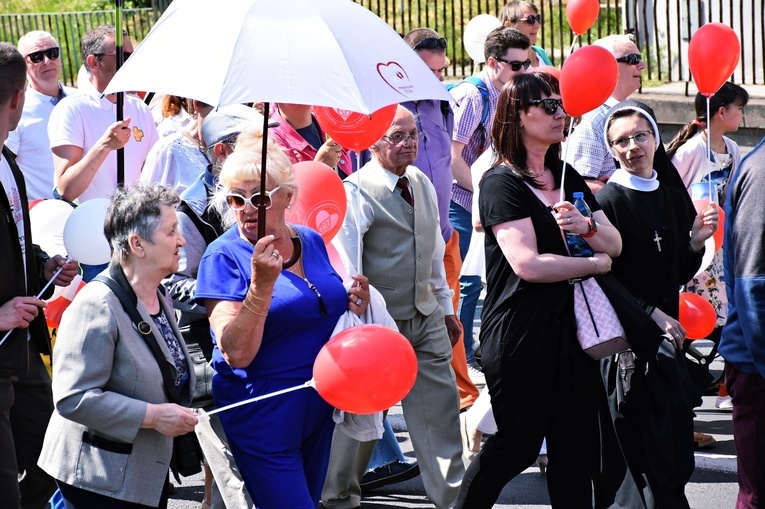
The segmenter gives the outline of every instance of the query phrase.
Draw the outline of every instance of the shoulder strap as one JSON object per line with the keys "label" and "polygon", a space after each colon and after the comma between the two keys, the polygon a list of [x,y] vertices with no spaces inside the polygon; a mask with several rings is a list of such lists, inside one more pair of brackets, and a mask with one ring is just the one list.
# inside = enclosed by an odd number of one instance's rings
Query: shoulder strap
{"label": "shoulder strap", "polygon": [[[168,398],[171,402],[178,403],[180,399],[174,380],[174,377],[169,364],[152,333],[152,325],[143,320],[136,307],[137,301],[134,294],[132,298],[124,288],[116,280],[111,277],[103,275],[98,275],[92,280],[100,282],[108,286],[119,300],[124,310],[130,317],[135,328],[147,344],[159,366]],[[164,294],[164,288],[160,285]]]}
{"label": "shoulder strap", "polygon": [[478,89],[481,94],[483,106],[482,114],[481,119],[481,127],[485,128],[484,125],[488,117],[490,105],[489,94],[488,90],[484,82],[477,76],[468,76],[463,81],[467,82],[473,85]]}

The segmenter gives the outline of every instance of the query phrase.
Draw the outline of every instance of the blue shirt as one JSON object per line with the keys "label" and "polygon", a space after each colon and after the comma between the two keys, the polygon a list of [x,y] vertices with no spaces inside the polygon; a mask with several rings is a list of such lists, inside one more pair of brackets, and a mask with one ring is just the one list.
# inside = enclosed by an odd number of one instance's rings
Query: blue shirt
{"label": "blue shirt", "polygon": [[[306,278],[317,287],[328,313],[321,315],[319,298],[304,279],[284,269],[277,279],[264,329],[261,347],[250,365],[245,368],[233,368],[227,364],[216,344],[213,353],[213,367],[218,375],[228,378],[296,378],[308,380],[312,377],[313,363],[320,350],[328,340],[339,318],[348,307],[347,293],[340,278],[331,265],[322,238],[314,231],[305,227],[295,226],[302,241],[302,262]],[[240,236],[238,227],[233,227],[209,245],[200,263],[198,275],[195,300],[202,305],[204,299],[244,301],[251,279],[251,257],[255,246]]]}

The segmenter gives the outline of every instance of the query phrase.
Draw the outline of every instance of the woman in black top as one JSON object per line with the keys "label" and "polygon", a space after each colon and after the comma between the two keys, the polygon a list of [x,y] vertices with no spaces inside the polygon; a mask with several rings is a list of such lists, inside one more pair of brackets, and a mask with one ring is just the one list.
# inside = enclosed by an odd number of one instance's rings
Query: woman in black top
{"label": "woman in black top", "polygon": [[[573,307],[573,289],[567,280],[606,273],[611,268],[611,258],[621,253],[621,237],[601,211],[583,179],[569,166],[565,178],[565,201],[559,201],[562,164],[559,157],[565,113],[561,107],[558,80],[544,73],[526,73],[515,77],[501,90],[491,138],[498,160],[481,182],[479,204],[481,221],[486,234],[487,294],[483,308],[481,335],[484,369],[498,429],[467,470],[455,508],[491,508],[505,484],[535,461],[543,438],[547,437],[549,463],[548,486],[553,507],[589,508],[592,502],[592,477],[598,458],[597,441],[598,364],[581,350],[577,341]],[[567,253],[562,230],[583,234],[596,254],[591,258],[572,258]],[[574,191],[581,191],[593,212],[594,222],[581,215],[572,204]]]}

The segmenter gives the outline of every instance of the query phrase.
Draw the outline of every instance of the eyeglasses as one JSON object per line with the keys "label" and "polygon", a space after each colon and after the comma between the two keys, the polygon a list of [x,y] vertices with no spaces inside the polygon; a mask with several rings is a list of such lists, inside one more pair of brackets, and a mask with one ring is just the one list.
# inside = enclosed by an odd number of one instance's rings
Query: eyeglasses
{"label": "eyeglasses", "polygon": [[642,60],[642,54],[629,54],[615,59],[618,62],[626,63],[629,65],[635,65],[639,64]]}
{"label": "eyeglasses", "polygon": [[653,134],[649,131],[640,131],[633,135],[633,136],[618,138],[609,142],[612,147],[615,147],[623,150],[627,149],[630,145],[631,140],[633,140],[639,145],[645,145],[651,138]]}
{"label": "eyeglasses", "polygon": [[542,17],[541,13],[536,15],[528,15],[527,17],[523,18],[514,18],[513,17],[512,22],[524,21],[530,26],[532,26],[536,23],[542,24]]}
{"label": "eyeglasses", "polygon": [[[226,195],[226,201],[229,207],[234,210],[243,210],[248,202],[255,210],[258,206],[260,201],[261,193],[253,193],[249,198],[247,198],[237,193],[230,193]],[[281,186],[277,186],[273,190],[265,192],[265,208],[267,209],[271,208],[272,204],[271,196],[279,190]]]}
{"label": "eyeglasses", "polygon": [[427,38],[422,40],[416,44],[413,48],[414,50],[425,49],[434,49],[438,47],[446,49],[447,45],[447,42],[445,38],[441,37],[442,38]]}
{"label": "eyeglasses", "polygon": [[555,114],[559,108],[565,113],[565,109],[563,107],[562,99],[547,98],[543,99],[538,99],[530,101],[530,105],[537,106],[542,105],[546,114],[551,115]]}
{"label": "eyeglasses", "polygon": [[[101,59],[105,56],[116,56],[116,52],[110,52],[108,53],[94,53],[93,56],[94,56],[100,60]],[[132,55],[132,52],[124,51],[123,52],[123,59],[126,60]]]}
{"label": "eyeglasses", "polygon": [[410,140],[414,143],[418,143],[420,140],[421,133],[418,131],[411,133],[396,133],[389,136],[382,136],[391,143],[395,145],[404,144]]}
{"label": "eyeglasses", "polygon": [[54,47],[43,50],[33,52],[28,54],[27,56],[32,63],[36,64],[41,63],[46,56],[49,60],[55,60],[59,58],[60,54],[60,47]]}
{"label": "eyeglasses", "polygon": [[521,68],[528,69],[531,64],[531,60],[527,59],[524,61],[509,61],[499,57],[495,57],[495,60],[508,64],[514,72],[518,72]]}

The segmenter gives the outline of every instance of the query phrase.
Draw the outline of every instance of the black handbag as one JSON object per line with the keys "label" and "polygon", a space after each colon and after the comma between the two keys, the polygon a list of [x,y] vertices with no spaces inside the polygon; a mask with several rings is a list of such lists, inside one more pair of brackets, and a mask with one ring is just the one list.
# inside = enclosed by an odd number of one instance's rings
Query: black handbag
{"label": "black handbag", "polygon": [[[180,398],[169,364],[152,333],[152,325],[144,321],[137,309],[137,297],[127,281],[120,267],[112,265],[109,270],[109,277],[100,275],[92,279],[107,285],[119,300],[124,310],[130,317],[136,330],[146,342],[159,366],[168,400],[173,403],[180,404]],[[180,482],[179,475],[186,477],[200,473],[203,455],[196,435],[193,431],[173,438],[173,454],[170,467],[177,481]],[[164,295],[164,288],[161,284],[158,289]]]}

